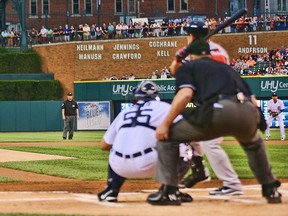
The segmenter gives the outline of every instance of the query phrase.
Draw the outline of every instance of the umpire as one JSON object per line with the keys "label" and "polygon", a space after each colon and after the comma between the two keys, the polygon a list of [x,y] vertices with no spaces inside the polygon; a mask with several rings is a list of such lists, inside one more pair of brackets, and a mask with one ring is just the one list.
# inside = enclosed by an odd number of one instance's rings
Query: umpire
{"label": "umpire", "polygon": [[[178,188],[177,169],[177,164],[179,156],[179,150],[178,146],[180,142],[185,142],[207,140],[222,136],[233,136],[238,140],[247,155],[250,167],[259,183],[262,185],[262,195],[267,199],[268,203],[281,203],[281,195],[276,189],[281,185],[272,173],[270,163],[267,156],[263,140],[258,132],[259,122],[264,122],[265,126],[260,128],[263,132],[266,127],[265,121],[257,106],[256,99],[248,86],[234,70],[228,65],[211,60],[209,44],[204,39],[200,38],[192,42],[191,54],[194,60],[181,66],[177,71],[176,76],[176,94],[174,98],[169,112],[163,122],[156,130],[158,156],[156,180],[163,184],[159,192],[148,195],[147,202],[153,205],[180,205],[181,202],[176,192]],[[186,106],[191,101],[199,107],[183,119],[174,124],[173,121],[178,114],[182,113]]]}
{"label": "umpire", "polygon": [[64,140],[66,140],[67,136],[68,131],[69,133],[69,139],[72,140],[73,138],[75,120],[79,117],[78,105],[76,101],[74,100],[73,99],[73,95],[70,91],[67,95],[67,100],[64,101],[62,105],[62,119],[64,120],[63,139]]}

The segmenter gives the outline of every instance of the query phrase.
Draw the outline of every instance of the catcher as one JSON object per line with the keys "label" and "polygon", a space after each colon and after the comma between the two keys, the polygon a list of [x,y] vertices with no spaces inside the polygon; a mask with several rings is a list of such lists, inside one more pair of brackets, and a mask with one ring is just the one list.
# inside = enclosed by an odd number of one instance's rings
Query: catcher
{"label": "catcher", "polygon": [[[170,108],[170,104],[156,100],[158,95],[158,89],[156,84],[151,81],[142,81],[134,91],[134,95],[137,101],[132,108],[129,108],[119,113],[108,129],[103,138],[101,144],[103,150],[110,150],[108,170],[108,178],[106,188],[98,194],[99,201],[113,202],[117,202],[118,193],[126,178],[150,178],[155,176],[156,168],[156,163],[158,156],[156,149],[156,144],[155,129],[164,119]],[[188,158],[187,165],[184,161],[185,153],[180,146],[181,155],[179,160],[181,164],[179,170],[179,176],[183,177],[190,166],[189,162],[192,158]],[[192,202],[192,198],[189,194],[183,193],[178,190],[176,195],[180,197],[181,202]],[[176,121],[180,120],[183,116],[179,116],[174,120]]]}

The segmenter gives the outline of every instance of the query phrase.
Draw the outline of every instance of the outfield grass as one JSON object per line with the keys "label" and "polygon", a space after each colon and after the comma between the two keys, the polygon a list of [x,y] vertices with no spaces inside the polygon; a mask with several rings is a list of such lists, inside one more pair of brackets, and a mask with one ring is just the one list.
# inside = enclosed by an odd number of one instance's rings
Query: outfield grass
{"label": "outfield grass", "polygon": [[[102,180],[106,179],[107,173],[107,164],[109,152],[103,151],[97,146],[16,146],[2,146],[0,141],[0,148],[18,151],[30,152],[47,154],[73,157],[76,159],[60,160],[13,162],[4,162],[0,163],[0,167],[4,167],[44,174],[74,179],[85,180]],[[274,172],[278,178],[288,178],[288,169],[285,168],[288,163],[288,159],[287,155],[288,149],[288,145],[267,145],[267,151],[273,167]],[[223,145],[223,147],[229,156],[234,167],[240,178],[254,178],[254,177],[248,166],[247,159],[245,154],[240,145]],[[0,133],[1,141],[2,139],[6,142],[18,142],[23,141],[27,142],[34,141],[59,141],[61,137],[62,132],[50,132],[42,133]],[[74,141],[98,141],[102,138],[104,131],[99,132],[91,131],[87,132],[82,131],[80,132],[76,132]],[[279,130],[272,131],[271,139],[279,137]],[[210,170],[213,179],[215,175],[211,169],[210,165],[206,162],[207,166]],[[0,181],[16,181],[10,179],[0,178]],[[225,140],[231,140],[234,138],[229,137]]]}
{"label": "outfield grass", "polygon": [[[1,132],[0,135],[0,144],[1,146],[1,142],[57,142],[61,141],[65,142],[65,140],[62,140],[62,132],[58,131],[56,132]],[[84,142],[89,141],[100,141],[102,138],[105,131],[76,131],[75,133],[74,131],[74,136],[72,141],[80,141]]]}
{"label": "outfield grass", "polygon": [[93,146],[56,146],[51,147],[47,146],[41,147],[29,147],[23,146],[25,147],[5,147],[5,149],[28,152],[39,153],[72,157],[76,158],[74,159],[56,160],[38,161],[8,162],[0,163],[0,167],[4,167],[33,172],[37,173],[74,179],[87,180],[94,180],[105,179],[107,175],[107,169],[108,151],[102,151],[99,147]]}
{"label": "outfield grass", "polygon": [[[57,142],[61,141],[65,142],[65,140],[62,140],[62,131],[57,131],[55,132],[0,132],[0,144],[1,146],[1,142]],[[75,141],[80,142],[78,141],[87,142],[100,141],[104,135],[105,131],[76,131],[75,133],[74,131],[74,136],[72,141]],[[280,134],[279,129],[271,129],[271,140],[275,139],[276,140],[280,140]],[[226,137],[225,140],[236,140],[232,137]],[[286,136],[288,140],[288,133],[286,128]],[[261,134],[263,138],[265,138],[265,134]]]}

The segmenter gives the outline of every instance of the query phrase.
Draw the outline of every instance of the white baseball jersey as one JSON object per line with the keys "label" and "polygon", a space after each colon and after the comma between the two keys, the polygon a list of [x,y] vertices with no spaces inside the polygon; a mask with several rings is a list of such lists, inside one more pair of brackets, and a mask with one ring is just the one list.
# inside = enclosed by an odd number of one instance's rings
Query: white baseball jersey
{"label": "white baseball jersey", "polygon": [[[109,163],[112,169],[119,175],[128,178],[140,178],[153,177],[155,173],[156,163],[158,155],[155,149],[157,141],[155,131],[156,127],[160,125],[169,111],[171,105],[165,102],[153,100],[147,102],[139,101],[132,107],[120,112],[108,129],[103,137],[106,143],[113,145],[109,156]],[[183,117],[179,116],[174,120],[177,121]]]}
{"label": "white baseball jersey", "polygon": [[268,111],[277,112],[281,110],[284,110],[285,108],[284,104],[282,100],[278,99],[277,100],[275,103],[273,100],[274,99],[270,99],[267,104],[267,107]]}
{"label": "white baseball jersey", "polygon": [[[266,130],[266,137],[270,138],[270,125],[275,118],[278,122],[278,123],[280,130],[281,138],[285,139],[285,132],[283,118],[284,117],[282,112],[275,117],[274,117],[271,115],[268,116],[266,122],[267,126],[268,126]],[[268,111],[274,112],[278,112],[285,109],[285,107],[283,101],[279,99],[278,98],[276,102],[273,101],[273,99],[270,99],[267,104],[267,107]]]}

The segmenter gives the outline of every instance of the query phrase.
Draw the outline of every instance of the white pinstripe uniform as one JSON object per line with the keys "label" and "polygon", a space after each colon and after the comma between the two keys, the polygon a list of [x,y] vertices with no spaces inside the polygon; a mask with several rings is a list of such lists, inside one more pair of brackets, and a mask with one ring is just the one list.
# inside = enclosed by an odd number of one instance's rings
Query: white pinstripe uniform
{"label": "white pinstripe uniform", "polygon": [[[215,139],[206,141],[197,142],[193,142],[192,145],[194,149],[194,156],[204,156],[204,152],[207,157],[208,161],[217,177],[223,182],[223,186],[228,187],[235,190],[242,191],[242,185],[237,175],[232,166],[226,153],[220,145],[224,138],[220,137]],[[221,46],[215,42],[209,41],[209,44],[211,52],[212,58],[217,61],[217,56],[221,57],[225,56],[226,64],[230,64],[229,56],[226,50]]]}
{"label": "white pinstripe uniform", "polygon": [[285,132],[283,119],[284,117],[282,112],[281,111],[285,109],[285,107],[283,101],[277,98],[277,100],[275,97],[275,101],[272,99],[269,100],[267,104],[267,109],[269,113],[272,112],[281,112],[275,117],[274,118],[271,114],[267,117],[266,121],[267,125],[266,134],[266,138],[269,138],[270,136],[270,125],[274,119],[278,121],[278,123],[280,130],[281,139],[284,140],[285,138]]}

